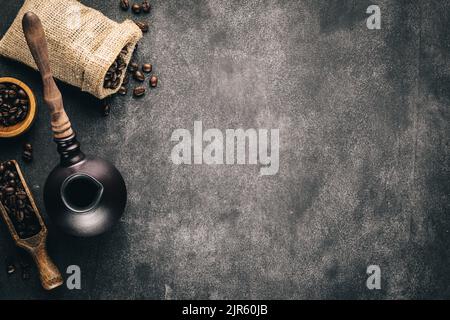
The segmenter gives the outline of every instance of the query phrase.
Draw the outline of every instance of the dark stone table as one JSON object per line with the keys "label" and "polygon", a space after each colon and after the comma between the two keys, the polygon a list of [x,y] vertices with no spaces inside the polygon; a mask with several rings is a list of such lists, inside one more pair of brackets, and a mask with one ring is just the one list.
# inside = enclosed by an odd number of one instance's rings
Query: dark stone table
{"label": "dark stone table", "polygon": [[[81,266],[83,289],[71,291],[64,287],[48,293],[41,289],[34,266],[29,280],[21,280],[20,263],[31,261],[14,246],[3,224],[0,228],[0,258],[13,257],[18,269],[12,276],[0,271],[0,298],[133,299],[231,298],[238,299],[368,298],[445,298],[450,296],[449,196],[450,4],[446,1],[378,1],[382,15],[382,30],[367,30],[366,9],[373,2],[364,0],[295,1],[216,1],[154,0],[150,28],[138,47],[138,60],[151,62],[161,81],[145,98],[114,97],[112,114],[105,119],[100,115],[100,101],[60,82],[67,109],[85,151],[112,160],[126,178],[130,198],[124,216],[113,231],[94,239],[76,239],[59,233],[47,218],[50,234],[48,243],[51,256],[64,274],[69,265]],[[179,127],[193,130],[194,120],[201,120],[205,129],[280,128],[280,170],[275,176],[260,176],[258,165],[174,165],[170,160],[172,132]],[[0,160],[18,159],[43,213],[42,188],[47,175],[58,159],[49,129],[49,114],[43,104],[39,74],[20,64],[0,59],[0,76],[14,76],[26,82],[38,94],[39,114],[32,130],[17,140],[0,140]],[[119,10],[117,1],[81,1],[120,21],[133,15]],[[0,34],[4,35],[22,2],[0,0],[1,14]],[[367,290],[367,266],[378,265],[381,269],[381,290]],[[21,145],[26,141],[33,143],[35,159],[30,165],[21,162]]]}

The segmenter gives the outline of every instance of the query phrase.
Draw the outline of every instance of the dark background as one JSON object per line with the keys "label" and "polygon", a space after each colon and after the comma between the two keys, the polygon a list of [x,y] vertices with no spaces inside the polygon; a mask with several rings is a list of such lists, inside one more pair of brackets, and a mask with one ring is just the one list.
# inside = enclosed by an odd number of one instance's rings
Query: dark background
{"label": "dark background", "polygon": [[[11,276],[0,270],[0,298],[178,299],[185,298],[268,299],[371,298],[450,298],[449,198],[450,6],[449,1],[330,1],[219,1],[154,0],[149,33],[140,42],[136,60],[152,63],[161,80],[158,88],[139,101],[128,97],[114,97],[111,117],[101,118],[99,100],[61,83],[66,108],[85,151],[111,159],[123,173],[129,189],[129,202],[122,220],[113,231],[94,239],[76,239],[60,234],[49,222],[49,252],[63,273],[71,263],[82,267],[82,290],[57,289],[49,294],[41,289],[34,266],[30,281],[21,280],[20,269]],[[194,120],[202,120],[205,128],[280,128],[280,172],[275,176],[259,176],[259,167],[249,165],[197,166],[175,166],[170,162],[171,134],[176,128],[192,129]],[[39,74],[20,64],[0,59],[0,76],[14,76],[26,82],[37,94],[40,112],[31,132],[17,140],[0,140],[0,160],[20,159],[22,142],[29,141],[34,145],[35,162],[21,165],[43,213],[42,187],[46,177],[58,160],[49,127],[49,115],[42,101]],[[118,21],[133,16],[118,9],[118,1],[82,1]],[[11,255],[17,261],[28,260],[14,245],[3,224],[0,228],[0,259]],[[0,35],[6,33],[22,2],[1,0]],[[366,267],[374,263],[382,267],[382,290],[372,292],[366,288]],[[371,4],[381,5],[382,30],[366,29],[366,8]]]}

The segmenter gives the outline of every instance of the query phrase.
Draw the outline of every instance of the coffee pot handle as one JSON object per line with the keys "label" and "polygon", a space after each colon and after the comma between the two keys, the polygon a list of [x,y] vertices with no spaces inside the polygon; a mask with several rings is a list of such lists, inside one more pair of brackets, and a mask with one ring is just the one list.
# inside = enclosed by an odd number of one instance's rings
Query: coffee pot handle
{"label": "coffee pot handle", "polygon": [[38,16],[31,12],[27,12],[22,19],[22,25],[24,34],[29,48],[42,77],[44,93],[44,100],[50,110],[51,116],[51,123],[53,134],[56,139],[64,139],[73,135],[73,131],[68,117],[64,109],[62,96],[53,78],[50,66],[47,44],[45,33],[41,22]]}

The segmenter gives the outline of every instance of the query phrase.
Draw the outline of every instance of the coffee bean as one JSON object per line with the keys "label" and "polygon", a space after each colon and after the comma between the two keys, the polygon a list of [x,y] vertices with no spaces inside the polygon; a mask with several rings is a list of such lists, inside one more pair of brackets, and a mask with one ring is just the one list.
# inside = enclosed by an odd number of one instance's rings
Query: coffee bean
{"label": "coffee bean", "polygon": [[135,14],[139,14],[141,11],[141,7],[140,5],[135,3],[135,4],[132,5],[132,10]]}
{"label": "coffee bean", "polygon": [[158,82],[158,80],[157,76],[153,75],[152,75],[150,79],[150,86],[152,87],[156,87]]}
{"label": "coffee bean", "polygon": [[129,0],[120,0],[120,6],[122,10],[127,11],[129,8]]}
{"label": "coffee bean", "polygon": [[32,151],[33,148],[32,147],[31,143],[25,143],[23,148],[25,149],[23,150]]}
{"label": "coffee bean", "polygon": [[145,80],[145,76],[144,75],[141,71],[138,70],[133,73],[133,78],[138,81],[143,82]]}
{"label": "coffee bean", "polygon": [[33,158],[32,152],[27,150],[25,150],[24,152],[23,150],[22,157],[25,162],[31,162]]}
{"label": "coffee bean", "polygon": [[146,13],[149,13],[151,9],[151,7],[148,1],[143,1],[142,6],[142,11]]}
{"label": "coffee bean", "polygon": [[109,104],[104,104],[102,107],[102,115],[106,117],[107,116],[110,114],[111,108]]}
{"label": "coffee bean", "polygon": [[20,99],[27,99],[28,97],[26,93],[23,89],[19,89],[17,92],[18,95]]}
{"label": "coffee bean", "polygon": [[24,219],[24,215],[23,211],[17,211],[16,216],[16,218],[18,222],[22,222]]}
{"label": "coffee bean", "polygon": [[129,82],[129,73],[126,73],[124,79],[122,83],[123,85],[127,85]]}
{"label": "coffee bean", "polygon": [[127,89],[126,87],[122,86],[121,86],[118,92],[120,95],[126,95],[128,90]]}
{"label": "coffee bean", "polygon": [[152,64],[146,63],[142,65],[142,71],[148,73],[150,73],[152,70]]}
{"label": "coffee bean", "polygon": [[15,90],[11,89],[8,91],[9,98],[11,99],[15,99],[17,96],[17,92]]}
{"label": "coffee bean", "polygon": [[9,264],[7,267],[7,274],[9,275],[13,274],[16,270],[15,266],[13,264]]}
{"label": "coffee bean", "polygon": [[134,87],[133,94],[136,97],[140,97],[144,95],[146,90],[145,91],[145,87],[140,86],[135,88]]}
{"label": "coffee bean", "polygon": [[149,27],[148,23],[139,21],[135,21],[135,23],[140,29],[143,33],[144,33],[148,32],[149,28]]}
{"label": "coffee bean", "polygon": [[129,71],[133,73],[134,72],[138,70],[138,64],[135,62],[131,62],[129,65],[128,70],[129,68]]}

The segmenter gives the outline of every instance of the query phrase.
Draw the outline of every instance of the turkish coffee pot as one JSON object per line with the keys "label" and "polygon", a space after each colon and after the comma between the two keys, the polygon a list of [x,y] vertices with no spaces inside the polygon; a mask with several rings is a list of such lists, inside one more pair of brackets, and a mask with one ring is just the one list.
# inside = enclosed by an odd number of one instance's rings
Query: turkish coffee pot
{"label": "turkish coffee pot", "polygon": [[80,146],[64,108],[61,94],[53,78],[50,68],[46,37],[40,19],[33,12],[28,12],[23,17],[22,24],[25,37],[32,55],[42,77],[44,100],[51,113],[51,125],[57,150],[60,155],[60,163],[51,172],[46,181],[44,189],[44,199],[45,207],[49,216],[55,224],[65,232],[74,236],[87,237],[98,235],[107,231],[119,220],[125,209],[127,198],[126,186],[123,178],[119,171],[109,162],[100,158],[86,155],[81,151]]}

